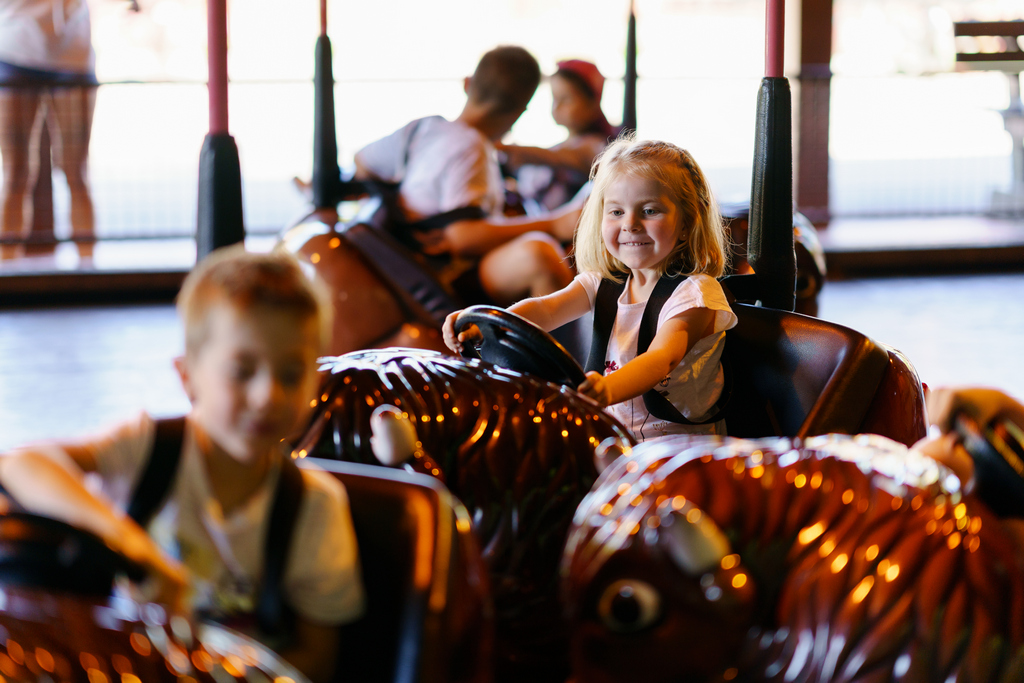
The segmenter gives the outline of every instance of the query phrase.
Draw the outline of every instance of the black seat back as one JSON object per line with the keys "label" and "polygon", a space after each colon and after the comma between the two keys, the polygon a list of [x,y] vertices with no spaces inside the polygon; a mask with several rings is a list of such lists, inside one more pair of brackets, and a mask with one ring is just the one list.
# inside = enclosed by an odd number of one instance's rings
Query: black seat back
{"label": "black seat back", "polygon": [[393,285],[396,295],[421,318],[426,317],[441,325],[449,313],[464,307],[456,295],[441,283],[432,269],[421,260],[417,255],[391,235],[387,225],[389,214],[384,202],[378,197],[369,199],[356,220],[339,230],[367,259],[385,282]]}
{"label": "black seat back", "polygon": [[735,380],[733,395],[726,412],[727,431],[732,436],[753,437],[776,435],[801,437],[827,433],[858,433],[888,364],[888,352],[864,335],[849,328],[800,314],[736,303],[732,306],[738,317],[738,325],[727,333],[726,353],[731,363]]}
{"label": "black seat back", "polygon": [[465,508],[435,479],[398,470],[334,461],[307,459],[299,463],[313,463],[337,477],[346,487],[360,554],[367,603],[364,617],[342,629],[337,680],[390,683],[486,681],[490,674],[493,637],[486,576]]}

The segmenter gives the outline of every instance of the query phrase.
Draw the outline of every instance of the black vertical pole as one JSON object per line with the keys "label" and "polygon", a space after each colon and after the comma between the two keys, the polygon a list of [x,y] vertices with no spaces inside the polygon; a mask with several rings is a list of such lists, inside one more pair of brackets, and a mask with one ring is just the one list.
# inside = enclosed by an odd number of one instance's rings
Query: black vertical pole
{"label": "black vertical pole", "polygon": [[622,133],[635,132],[637,123],[636,86],[637,79],[636,64],[637,49],[636,42],[636,21],[633,2],[631,0],[627,32],[626,59],[624,82],[624,104],[622,124]]}
{"label": "black vertical pole", "polygon": [[197,261],[202,259],[217,248],[244,241],[245,234],[243,218],[240,165],[237,147],[233,138],[228,132],[227,19],[226,0],[208,0],[208,37],[210,130],[204,140],[200,156],[197,229]]}
{"label": "black vertical pole", "polygon": [[245,233],[243,220],[240,166],[237,147],[233,138],[229,133],[211,133],[206,134],[200,156],[197,231],[197,260],[201,260],[215,249],[244,241]]}
{"label": "black vertical pole", "polygon": [[782,75],[784,12],[784,0],[767,0],[766,43],[766,75],[761,84],[758,98],[748,244],[748,260],[756,275],[762,303],[768,307],[792,311],[795,307],[796,264],[793,225],[792,138],[792,111],[790,85]]}
{"label": "black vertical pole", "polygon": [[335,122],[334,87],[331,43],[325,32],[317,38],[315,57],[314,92],[315,101],[314,146],[312,184],[313,201],[315,208],[327,208],[336,206],[340,197],[340,174]]}

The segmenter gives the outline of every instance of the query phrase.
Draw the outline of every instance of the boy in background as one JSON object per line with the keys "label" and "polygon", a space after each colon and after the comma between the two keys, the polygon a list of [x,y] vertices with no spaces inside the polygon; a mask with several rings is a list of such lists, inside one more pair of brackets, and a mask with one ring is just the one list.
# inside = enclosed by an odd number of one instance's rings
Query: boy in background
{"label": "boy in background", "polygon": [[[20,449],[0,459],[0,481],[16,502],[31,512],[49,516],[97,534],[112,548],[148,569],[160,589],[161,601],[228,624],[261,640],[317,683],[329,680],[334,672],[338,626],[361,616],[364,602],[355,537],[344,487],[329,474],[295,467],[283,440],[301,426],[318,389],[317,358],[329,337],[331,313],[326,297],[305,277],[294,258],[285,254],[251,254],[234,247],[211,254],[188,275],[177,301],[185,332],[185,355],[174,362],[192,407],[177,433],[145,413],[98,436],[73,443],[46,444]],[[255,617],[268,558],[263,556],[272,510],[285,481],[296,482],[291,490],[297,498],[286,551],[279,593],[294,617],[284,628],[284,640],[274,640],[258,629]],[[152,509],[145,530],[123,511],[138,509],[137,491],[157,451],[166,452],[168,442],[178,458],[163,491],[140,501]],[[95,491],[84,473],[98,474],[99,491]]]}
{"label": "boy in background", "polygon": [[360,150],[355,157],[357,178],[399,183],[399,200],[405,221],[415,228],[417,222],[448,214],[465,216],[436,229],[418,233],[424,254],[447,257],[439,276],[471,302],[487,299],[504,306],[527,296],[540,296],[560,290],[573,279],[560,243],[572,241],[580,206],[571,205],[543,217],[504,217],[504,183],[494,147],[524,112],[540,81],[540,69],[534,57],[522,47],[501,46],[485,54],[464,84],[467,99],[461,114],[451,122],[439,116],[420,118]]}

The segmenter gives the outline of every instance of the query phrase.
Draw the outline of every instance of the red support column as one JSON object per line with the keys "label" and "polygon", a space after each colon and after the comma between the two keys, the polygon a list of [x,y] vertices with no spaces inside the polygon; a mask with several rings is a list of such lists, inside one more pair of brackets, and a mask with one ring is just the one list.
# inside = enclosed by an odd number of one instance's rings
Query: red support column
{"label": "red support column", "polygon": [[209,100],[209,133],[214,134],[228,134],[228,78],[227,55],[227,17],[226,0],[208,0],[208,50],[209,72],[208,80]]}
{"label": "red support column", "polygon": [[785,23],[785,0],[767,0],[766,4],[765,77],[784,77],[784,45]]}

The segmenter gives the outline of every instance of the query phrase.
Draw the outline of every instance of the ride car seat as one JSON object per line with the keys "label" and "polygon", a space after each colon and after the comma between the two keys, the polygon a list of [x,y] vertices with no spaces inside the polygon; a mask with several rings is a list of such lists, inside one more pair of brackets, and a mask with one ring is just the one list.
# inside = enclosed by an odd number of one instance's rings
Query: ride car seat
{"label": "ride car seat", "polygon": [[411,253],[372,225],[380,208],[380,199],[369,199],[362,203],[360,211],[350,220],[340,223],[327,217],[313,216],[287,230],[281,238],[281,248],[294,254],[307,269],[316,273],[328,287],[335,307],[335,319],[327,355],[341,355],[358,349],[395,346],[426,348],[439,351],[445,350],[440,330],[444,315],[460,307],[436,278],[419,263]]}
{"label": "ride car seat", "polygon": [[888,351],[863,334],[846,327],[800,314],[737,303],[732,306],[738,318],[737,326],[728,332],[725,352],[732,376],[732,393],[725,415],[728,433],[733,436],[760,437],[772,435],[798,437],[828,433],[857,433],[868,413],[889,363]]}
{"label": "ride car seat", "polygon": [[367,603],[364,617],[341,630],[337,681],[423,683],[489,680],[491,667],[492,625],[486,575],[465,509],[442,485],[429,477],[378,467],[310,458],[298,461],[303,466],[314,465],[335,475],[346,487],[359,548]]}
{"label": "ride car seat", "polygon": [[[818,297],[824,285],[827,269],[824,252],[816,228],[802,213],[795,212],[793,216],[794,246],[796,260],[795,311],[807,315],[816,316],[818,312]],[[731,272],[737,274],[749,274],[754,272],[747,258],[749,227],[750,201],[721,204],[720,209],[728,226],[729,242],[732,250],[731,263]],[[739,292],[735,292],[740,300],[746,299]]]}
{"label": "ride car seat", "polygon": [[389,232],[386,224],[390,214],[379,196],[369,199],[358,220],[345,227],[343,232],[375,267],[385,280],[396,287],[396,293],[408,304],[420,308],[441,325],[448,314],[466,306],[456,295],[441,283],[431,269],[422,263],[413,252],[398,241]]}

